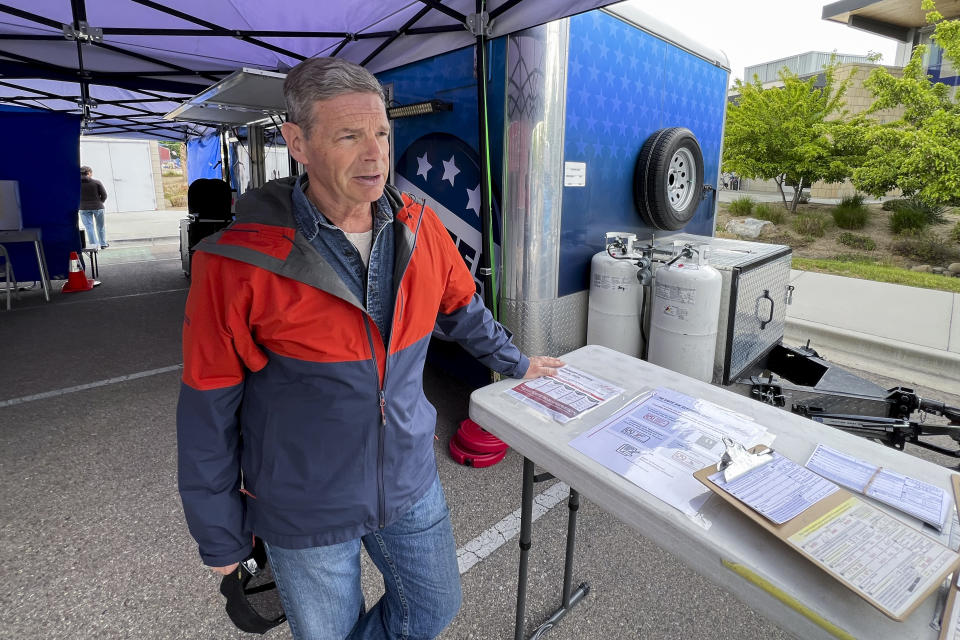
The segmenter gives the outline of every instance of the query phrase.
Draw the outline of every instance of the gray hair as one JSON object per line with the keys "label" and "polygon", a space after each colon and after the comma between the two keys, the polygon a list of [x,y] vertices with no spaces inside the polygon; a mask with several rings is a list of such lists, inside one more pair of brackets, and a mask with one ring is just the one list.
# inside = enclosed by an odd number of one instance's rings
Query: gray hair
{"label": "gray hair", "polygon": [[294,67],[288,74],[285,80],[283,89],[287,112],[287,120],[300,126],[308,138],[312,127],[313,106],[315,102],[334,98],[349,93],[374,93],[385,103],[383,88],[375,77],[364,68],[354,63],[339,58],[319,57],[305,60]]}
{"label": "gray hair", "polygon": [[90,175],[92,172],[92,168],[88,166],[82,166],[81,165],[80,170],[81,175]]}

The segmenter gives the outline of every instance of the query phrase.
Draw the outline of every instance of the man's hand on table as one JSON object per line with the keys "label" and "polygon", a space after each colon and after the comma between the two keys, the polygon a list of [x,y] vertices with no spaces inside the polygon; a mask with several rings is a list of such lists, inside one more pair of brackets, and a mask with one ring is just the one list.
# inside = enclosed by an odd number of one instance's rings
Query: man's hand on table
{"label": "man's hand on table", "polygon": [[523,379],[530,379],[545,376],[555,375],[558,368],[564,366],[565,362],[557,358],[545,356],[534,356],[529,358],[530,365]]}

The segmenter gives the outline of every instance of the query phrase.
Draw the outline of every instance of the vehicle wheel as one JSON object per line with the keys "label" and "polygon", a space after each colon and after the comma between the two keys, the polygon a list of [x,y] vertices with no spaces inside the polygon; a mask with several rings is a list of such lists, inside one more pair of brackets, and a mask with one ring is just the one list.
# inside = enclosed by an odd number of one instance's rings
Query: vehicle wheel
{"label": "vehicle wheel", "polygon": [[699,206],[704,174],[702,153],[695,136],[687,128],[674,127],[657,130],[646,140],[639,154],[634,175],[634,193],[635,205],[646,222],[656,228],[663,230],[680,230],[691,220]]}

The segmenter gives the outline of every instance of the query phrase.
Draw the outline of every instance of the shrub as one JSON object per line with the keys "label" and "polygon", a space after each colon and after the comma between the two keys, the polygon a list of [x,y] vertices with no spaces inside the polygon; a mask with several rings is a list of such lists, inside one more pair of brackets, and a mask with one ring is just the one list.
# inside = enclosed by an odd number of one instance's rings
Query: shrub
{"label": "shrub", "polygon": [[735,215],[749,215],[752,211],[755,202],[750,197],[744,196],[734,199],[729,205],[729,212]]}
{"label": "shrub", "polygon": [[175,195],[169,198],[172,207],[176,208],[183,207],[187,206],[187,195]]}
{"label": "shrub", "polygon": [[794,229],[800,234],[806,236],[821,237],[824,235],[827,224],[827,220],[823,215],[815,213],[799,214],[793,222]]}
{"label": "shrub", "polygon": [[927,233],[921,233],[898,239],[891,247],[893,252],[921,263],[932,264],[944,263],[960,259],[960,251],[935,234]]}
{"label": "shrub", "polygon": [[944,216],[945,208],[941,206],[928,204],[918,199],[906,199],[900,201],[895,208],[896,211],[915,211],[921,213],[928,224],[941,224],[946,221]]}
{"label": "shrub", "polygon": [[838,206],[844,208],[853,208],[862,207],[864,204],[864,196],[860,194],[855,194],[853,195],[842,198]]}
{"label": "shrub", "polygon": [[865,226],[869,217],[869,210],[862,204],[863,196],[854,196],[850,198],[844,198],[841,203],[832,209],[831,213],[837,227],[844,229],[860,229]]}
{"label": "shrub", "polygon": [[842,244],[849,247],[869,251],[873,251],[876,247],[876,243],[871,237],[851,233],[849,232],[842,232],[837,240]]}
{"label": "shrub", "polygon": [[881,206],[883,210],[888,211],[895,211],[898,207],[905,199],[891,199],[883,202]]}
{"label": "shrub", "polygon": [[958,221],[950,231],[950,237],[955,243],[960,243],[960,221]]}
{"label": "shrub", "polygon": [[753,210],[753,216],[759,219],[769,221],[775,224],[783,223],[785,212],[782,207],[768,203],[757,203]]}
{"label": "shrub", "polygon": [[898,207],[892,213],[890,217],[890,228],[893,233],[897,234],[901,234],[907,231],[922,231],[927,225],[927,218],[923,211],[917,209],[903,208]]}

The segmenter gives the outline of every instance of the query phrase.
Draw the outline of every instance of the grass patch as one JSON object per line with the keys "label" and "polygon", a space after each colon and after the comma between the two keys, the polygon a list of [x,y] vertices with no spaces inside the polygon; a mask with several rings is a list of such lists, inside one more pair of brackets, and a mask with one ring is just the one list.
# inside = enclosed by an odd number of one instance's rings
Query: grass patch
{"label": "grass patch", "polygon": [[731,201],[728,208],[731,214],[740,216],[743,215],[750,215],[754,206],[754,202],[752,198],[745,196],[734,199],[735,200]]}
{"label": "grass patch", "polygon": [[862,229],[866,224],[869,218],[869,210],[863,205],[863,196],[858,195],[843,198],[839,204],[831,210],[831,214],[837,227],[844,229]]}
{"label": "grass patch", "polygon": [[818,213],[806,213],[798,215],[794,220],[793,223],[794,230],[802,236],[822,237],[825,233],[827,222],[826,217]]}
{"label": "grass patch", "polygon": [[754,208],[753,213],[753,217],[763,220],[769,221],[775,224],[779,224],[783,222],[785,215],[784,207],[767,203],[758,203]]}
{"label": "grass patch", "polygon": [[876,249],[876,242],[870,237],[847,232],[844,232],[839,235],[838,240],[839,243],[849,247],[868,251],[872,251]]}
{"label": "grass patch", "polygon": [[960,278],[950,278],[935,274],[914,272],[868,260],[855,260],[813,259],[793,257],[792,263],[793,268],[805,271],[812,271],[904,285],[909,286],[960,293]]}

